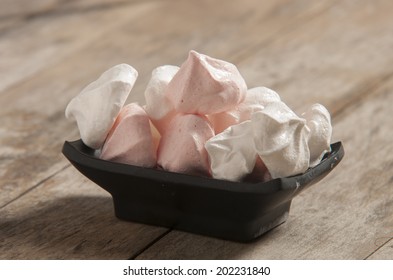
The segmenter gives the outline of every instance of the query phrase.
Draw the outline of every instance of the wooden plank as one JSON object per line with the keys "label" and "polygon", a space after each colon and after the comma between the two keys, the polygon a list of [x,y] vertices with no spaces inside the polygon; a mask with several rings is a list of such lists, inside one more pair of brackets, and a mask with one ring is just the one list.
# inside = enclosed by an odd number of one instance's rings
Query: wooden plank
{"label": "wooden plank", "polygon": [[68,167],[64,171],[42,183],[39,188],[33,190],[13,203],[0,209],[0,259],[127,259],[131,257],[153,240],[167,231],[167,229],[121,221],[114,217],[112,201],[108,193],[98,187],[80,174],[74,168]]}
{"label": "wooden plank", "polygon": [[[129,101],[140,101],[144,98],[142,93],[153,68],[166,63],[178,64],[185,59],[186,52],[194,46],[204,46],[207,42],[215,42],[221,45],[223,35],[227,40],[227,29],[222,30],[218,23],[226,24],[232,22],[231,14],[235,14],[241,19],[245,17],[249,19],[245,25],[231,25],[234,34],[244,33],[253,22],[261,22],[265,15],[287,2],[269,2],[255,12],[255,0],[239,5],[240,1],[235,4],[223,6],[218,2],[209,9],[210,15],[207,20],[201,21],[201,17],[206,11],[206,3],[201,6],[193,2],[194,7],[182,2],[177,6],[165,2],[165,6],[141,9],[129,13],[123,12],[123,18],[127,13],[127,21],[102,31],[101,36],[81,49],[72,44],[73,54],[67,58],[63,57],[60,63],[46,65],[30,79],[23,80],[23,75],[17,71],[12,74],[21,77],[20,83],[9,88],[0,95],[0,104],[7,104],[0,113],[2,120],[0,128],[0,166],[3,173],[0,179],[0,187],[2,191],[0,198],[0,206],[14,199],[49,176],[59,171],[67,164],[59,153],[63,141],[77,138],[76,125],[65,120],[63,111],[71,97],[77,94],[88,82],[93,80],[103,71],[114,64],[124,62],[129,63],[137,68],[140,74],[140,78],[132,92]],[[269,18],[260,29],[272,32],[279,30],[284,24],[278,16]],[[233,48],[227,47],[223,53],[235,55],[237,49],[235,44]],[[74,41],[90,33],[85,30],[70,40]],[[253,39],[255,34],[251,33],[243,37],[249,41]],[[190,34],[196,31],[198,40],[191,40]],[[209,43],[209,48],[219,50],[213,43]],[[11,57],[17,57],[19,53],[13,53],[10,46]],[[177,52],[171,47],[175,45],[181,49]],[[109,13],[108,17],[114,17],[118,14]],[[161,29],[156,28],[162,20]],[[178,21],[188,23],[180,26]],[[308,9],[305,10],[302,14],[308,15]],[[163,15],[172,20],[163,20]],[[124,10],[135,8],[126,6]],[[45,56],[39,59],[45,61]],[[95,32],[93,37],[99,36]],[[125,36],[126,31],[129,35]]]}
{"label": "wooden plank", "polygon": [[[72,44],[74,50],[60,49],[64,54],[57,62],[44,64],[33,71],[31,78],[17,71],[13,73],[21,83],[12,83],[0,96],[0,104],[8,104],[0,113],[2,122],[0,126],[0,170],[1,206],[35,186],[39,187],[28,194],[33,205],[36,199],[31,193],[39,191],[48,178],[68,165],[59,152],[63,140],[77,137],[75,125],[64,120],[63,112],[66,104],[85,84],[114,63],[127,62],[135,66],[141,74],[130,100],[139,100],[152,69],[158,65],[169,63],[178,64],[185,59],[186,52],[192,48],[237,63],[250,85],[266,85],[278,90],[289,104],[298,109],[304,104],[319,101],[335,112],[336,105],[342,100],[346,106],[368,91],[369,84],[377,86],[383,77],[388,77],[391,70],[388,59],[384,59],[383,53],[387,54],[392,45],[388,19],[389,3],[376,4],[377,11],[366,4],[356,6],[349,1],[323,12],[332,3],[324,2],[310,6],[308,1],[268,2],[262,5],[257,1],[233,1],[228,6],[219,1],[207,8],[206,2],[185,2],[168,3],[143,9],[126,20],[107,29],[100,38],[96,37],[84,45]],[[200,252],[206,249],[203,244],[201,248],[190,247],[190,254],[205,256],[211,251]],[[174,256],[186,257],[171,240],[172,232],[167,246],[174,246]],[[233,251],[225,249],[227,242],[217,247],[227,253],[227,259],[237,255]],[[381,50],[376,57],[368,42],[373,42],[372,46]],[[84,40],[82,32],[69,41]],[[180,235],[178,246],[189,246],[188,242],[182,243]],[[23,196],[3,209],[7,209],[25,197]],[[129,8],[125,7],[120,16],[125,17]],[[39,28],[46,21],[42,20],[31,31]],[[25,61],[29,56],[23,53],[11,53],[21,55]],[[258,250],[250,247],[242,249],[250,251]],[[321,60],[319,53],[325,54],[326,58]],[[43,61],[53,57],[43,55]],[[185,240],[191,239],[189,234],[185,234]],[[367,69],[360,68],[359,65],[367,65]],[[362,40],[363,36],[371,40]]]}
{"label": "wooden plank", "polygon": [[79,50],[90,46],[110,32],[131,19],[138,21],[140,16],[150,12],[153,7],[160,7],[159,3],[136,1],[121,2],[102,0],[80,1],[76,2],[64,1],[41,0],[32,2],[28,1],[12,1],[0,4],[0,11],[6,11],[6,14],[0,14],[0,52],[2,59],[0,66],[1,81],[0,86],[0,92],[23,80],[31,77],[41,70],[58,64],[69,56],[77,54]]}
{"label": "wooden plank", "polygon": [[253,243],[242,244],[175,231],[174,230],[139,256],[139,259],[327,259],[364,259],[382,245],[374,242],[383,236],[391,236],[393,225],[393,182],[392,178],[393,168],[393,156],[390,152],[393,148],[393,124],[391,118],[385,117],[390,111],[390,105],[393,100],[393,78],[389,84],[379,89],[375,97],[363,101],[361,105],[339,121],[333,129],[337,138],[343,141],[347,155],[337,168],[323,180],[294,199],[288,221]]}
{"label": "wooden plank", "polygon": [[391,13],[393,2],[389,1],[354,1],[348,0],[337,3],[328,9],[322,12],[299,28],[294,27],[293,32],[289,32],[283,35],[277,33],[277,39],[262,45],[250,48],[248,53],[242,55],[242,60],[237,62],[238,67],[247,80],[250,87],[262,85],[275,89],[291,107],[293,107],[300,113],[304,111],[306,107],[318,102],[324,104],[332,114],[342,111],[364,95],[371,93],[374,87],[392,76],[393,70],[390,55],[393,44],[392,30],[393,20]]}
{"label": "wooden plank", "polygon": [[382,247],[377,250],[370,255],[367,259],[370,260],[393,260],[393,233],[390,234],[385,236],[381,236],[375,239],[375,242],[376,246],[381,246],[383,243]]}
{"label": "wooden plank", "polygon": [[[36,56],[31,63],[41,61],[39,65],[26,75],[15,68],[5,67],[15,78],[14,82],[3,87],[3,92],[0,96],[0,103],[5,105],[0,113],[2,121],[0,128],[0,164],[2,172],[0,178],[1,238],[2,258],[124,258],[131,257],[165,231],[140,225],[136,226],[124,226],[128,231],[111,242],[113,236],[108,229],[114,226],[115,220],[101,222],[93,212],[102,202],[106,204],[99,216],[105,212],[113,218],[113,214],[109,198],[103,199],[97,188],[90,190],[92,198],[86,197],[85,183],[77,173],[64,168],[69,165],[60,153],[62,142],[67,139],[75,139],[77,135],[76,125],[64,119],[64,109],[68,101],[84,86],[104,70],[115,63],[127,62],[135,66],[145,76],[133,91],[142,92],[152,69],[158,65],[184,61],[187,50],[194,46],[202,46],[208,41],[211,49],[215,49],[222,36],[227,36],[227,30],[221,28],[218,23],[230,23],[233,19],[230,14],[236,14],[241,18],[252,12],[246,25],[232,25],[231,30],[235,34],[244,32],[255,20],[259,20],[272,9],[287,2],[271,2],[262,6],[257,12],[253,12],[256,1],[249,1],[247,5],[238,6],[239,0],[236,5],[226,5],[223,9],[222,2],[208,8],[211,14],[207,20],[201,21],[201,16],[206,12],[206,5],[192,9],[187,4],[180,4],[179,9],[173,9],[174,5],[167,5],[163,11],[159,5],[153,9],[133,11],[139,15],[124,12],[123,17],[127,14],[127,21],[94,34],[100,38],[87,38],[88,42],[83,45],[74,42],[90,34],[86,31],[81,31],[69,40],[66,47],[54,48],[60,55],[57,61],[45,63],[50,56]],[[7,48],[7,57],[21,56],[20,61],[34,54],[34,50],[14,51],[11,42]],[[267,22],[269,26],[263,28],[271,33],[285,25],[279,17],[271,17]],[[44,19],[31,28],[19,29],[20,34],[33,33],[28,39],[40,34],[37,30],[41,24],[48,23]],[[54,21],[54,26],[48,33],[58,31],[61,23]],[[170,47],[175,44],[179,46],[185,43],[181,51],[175,52]],[[40,206],[34,216],[27,214],[36,204]],[[67,220],[66,229],[57,222],[58,217]],[[73,208],[76,212],[86,211],[86,216],[72,215]],[[94,229],[98,229],[101,237],[93,236],[88,240]],[[190,34],[196,30],[198,39],[189,40]],[[235,46],[224,49],[229,53],[236,52]],[[63,212],[56,205],[70,205]],[[41,227],[50,230],[47,234],[38,231]],[[124,241],[128,245],[116,252],[111,252],[123,246]],[[182,16],[176,20],[172,20],[177,13]],[[254,33],[243,39],[252,40]],[[179,25],[177,20],[189,23],[184,25]],[[123,238],[136,235],[126,242]],[[13,64],[11,58],[3,63]],[[154,28],[161,22],[162,29]],[[87,232],[78,229],[87,226]],[[7,40],[15,36],[12,31]],[[60,216],[50,216],[53,211]],[[80,192],[73,191],[80,185]],[[116,233],[124,228],[119,225]],[[47,245],[42,242],[46,239],[50,241]],[[108,17],[118,16],[110,12]],[[106,249],[106,243],[114,244]],[[50,39],[44,43],[52,44]],[[74,192],[75,197],[68,197]],[[30,41],[25,41],[27,47]],[[22,64],[22,69],[28,65]]]}
{"label": "wooden plank", "polygon": [[[376,57],[374,49],[369,47],[369,41],[383,53],[388,54],[392,46],[392,42],[390,34],[391,19],[388,12],[382,12],[383,8],[377,10],[373,9],[371,13],[366,12],[371,7],[367,7],[345,21],[340,21],[340,25],[327,30],[328,36],[323,40],[313,41],[308,45],[312,51],[310,55],[303,48],[293,49],[287,46],[289,50],[284,54],[288,60],[283,59],[283,63],[293,63],[288,72],[284,73],[284,77],[274,80],[286,100],[297,108],[319,101],[324,102],[336,117],[337,122],[344,115],[351,114],[359,99],[368,99],[375,91],[374,89],[391,77],[392,70],[390,60],[383,55]],[[364,245],[359,239],[352,243],[345,239],[346,234],[353,236],[358,233],[357,238],[361,239],[368,227],[361,228],[361,233],[357,231],[363,221],[357,222],[355,228],[342,229],[343,233],[338,237],[344,240],[333,248],[327,248],[327,255],[323,250],[318,252],[318,243],[324,239],[321,235],[317,239],[309,234],[304,238],[302,242],[314,241],[315,253],[312,246],[307,246],[298,240],[294,242],[305,246],[310,251],[302,251],[298,254],[290,255],[298,251],[298,247],[284,241],[284,246],[280,246],[281,252],[266,255],[257,253],[259,249],[251,245],[234,249],[229,246],[230,242],[219,242],[218,245],[209,239],[205,239],[182,233],[173,234],[161,240],[158,244],[141,256],[141,258],[149,257],[158,258],[209,258],[215,257],[222,258],[251,258],[289,258],[364,258],[376,248],[371,241],[375,234],[384,233],[388,227],[380,226],[388,220],[392,211],[391,207],[386,210],[388,215],[377,218],[375,229],[367,237]],[[335,32],[341,29],[347,35],[357,30],[353,38],[344,36],[338,38],[342,41],[334,40],[336,50],[328,44]],[[329,58],[333,55],[333,59],[329,62],[328,67],[319,66],[318,52],[322,48]],[[294,80],[302,86],[300,94],[292,95],[293,86],[287,81],[291,80],[291,74]],[[302,60],[306,56],[310,62],[305,71],[293,71],[299,66],[304,66]],[[310,33],[309,39],[320,31],[318,21],[316,21],[316,27]],[[356,30],[352,25],[356,22],[366,21],[368,23]],[[385,207],[386,201],[377,206],[370,204],[368,208],[378,212],[374,207]],[[273,71],[284,69],[283,65],[267,67]],[[246,65],[247,72],[259,73],[252,67]],[[286,248],[289,244],[296,249],[286,254]],[[277,49],[272,48],[272,57],[279,57]],[[267,251],[277,252],[276,246],[268,246]],[[390,178],[386,178],[382,187],[387,188],[389,184],[385,183]],[[330,231],[330,237],[335,242],[334,232]],[[326,224],[333,224],[334,220],[327,221],[324,216]],[[387,196],[387,200],[392,200],[391,191]],[[324,75],[323,81],[314,79]],[[241,62],[240,66],[245,65],[249,61]],[[356,214],[351,212],[352,218],[356,218]],[[276,41],[275,48],[279,45],[280,41]],[[315,207],[306,211],[316,211]],[[373,214],[369,214],[368,219],[372,219]],[[358,68],[364,64],[367,68]],[[359,40],[363,37],[369,40]],[[341,139],[336,134],[335,139]],[[351,162],[356,166],[356,161]],[[354,167],[351,172],[356,172]],[[343,245],[344,251],[340,252]],[[360,170],[368,168],[364,166]],[[335,215],[334,210],[330,214]],[[243,251],[249,252],[243,255]],[[377,200],[372,203],[378,204]],[[187,237],[192,241],[189,243]],[[390,149],[386,148],[385,153]],[[327,246],[327,242],[322,246]],[[341,61],[345,62],[343,66]]]}
{"label": "wooden plank", "polygon": [[37,0],[33,3],[28,0],[2,0],[0,4],[0,19],[5,21],[11,18],[28,18],[46,16],[55,16],[72,13],[75,13],[93,10],[108,10],[116,6],[128,4],[133,4],[137,1],[105,0],[95,0],[73,1],[45,0]]}
{"label": "wooden plank", "polygon": [[54,0],[38,0],[33,3],[27,0],[2,0],[0,4],[0,19],[3,21],[9,20],[10,18],[19,17],[21,18],[29,14],[37,13],[42,12],[55,7],[58,1]]}
{"label": "wooden plank", "polygon": [[[49,11],[60,17],[32,17],[33,21],[23,25],[23,29],[8,34],[0,43],[0,52],[5,54],[2,64],[4,72],[0,90],[10,86],[46,67],[53,65],[84,47],[90,52],[97,41],[100,45],[109,38],[104,34],[110,33],[109,43],[116,40],[120,44],[132,42],[122,47],[129,47],[128,52],[137,52],[149,50],[149,54],[159,51],[162,60],[161,64],[170,63],[181,63],[189,49],[196,48],[213,56],[220,56],[227,58],[242,51],[245,47],[254,43],[273,38],[284,29],[305,20],[331,4],[327,2],[318,3],[311,5],[302,1],[294,5],[292,1],[285,0],[268,2],[261,5],[259,1],[249,1],[231,1],[211,2],[203,1],[156,2],[150,5],[143,1],[130,6],[114,5],[113,9],[107,11],[95,10],[96,3],[90,7],[75,7],[72,14],[61,4],[54,12],[52,7]],[[147,38],[149,42],[141,49],[132,49],[136,41]],[[293,6],[298,9],[297,13],[288,18],[288,14],[281,11]],[[151,69],[142,77],[148,79]],[[43,10],[34,14],[46,14]],[[174,46],[180,51],[174,52]],[[178,22],[186,22],[179,26]],[[50,19],[51,25],[46,24]],[[145,64],[149,60],[147,56]]]}

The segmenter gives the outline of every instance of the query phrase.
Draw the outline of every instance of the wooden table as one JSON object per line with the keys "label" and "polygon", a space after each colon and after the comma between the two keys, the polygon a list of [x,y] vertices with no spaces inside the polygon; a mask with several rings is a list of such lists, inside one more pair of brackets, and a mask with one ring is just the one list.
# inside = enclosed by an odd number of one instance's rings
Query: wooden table
{"label": "wooden table", "polygon": [[[348,259],[393,259],[393,1],[310,1],[298,0],[260,1],[256,0],[216,1],[149,1],[101,0],[79,1],[39,0],[4,0],[0,4],[0,259]],[[139,72],[139,78],[127,102],[137,101],[142,103],[144,90],[153,68],[166,64],[179,65],[185,60],[190,49],[237,64],[249,87],[265,86],[276,90],[287,104],[299,113],[315,102],[324,104],[332,114],[333,141],[343,141],[346,154],[339,166],[323,180],[294,199],[288,221],[252,243],[242,244],[153,226],[121,221],[114,216],[111,196],[74,169],[61,153],[63,141],[79,138],[76,125],[64,117],[66,104],[83,88],[111,66],[124,62],[134,66]]]}

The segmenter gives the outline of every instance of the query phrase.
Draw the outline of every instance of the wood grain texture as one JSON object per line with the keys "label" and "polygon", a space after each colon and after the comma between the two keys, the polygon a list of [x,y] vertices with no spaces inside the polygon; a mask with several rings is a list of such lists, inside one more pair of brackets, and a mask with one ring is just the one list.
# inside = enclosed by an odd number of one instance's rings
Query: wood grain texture
{"label": "wood grain texture", "polygon": [[[108,28],[98,28],[99,35],[90,32],[95,26],[84,22],[74,23],[89,26],[79,30],[75,37],[66,40],[66,45],[54,49],[65,55],[53,64],[44,57],[36,58],[41,61],[32,78],[28,78],[22,73],[15,71],[10,66],[4,73],[10,72],[19,79],[17,84],[9,86],[0,93],[0,104],[8,104],[0,113],[3,122],[0,127],[1,136],[0,143],[1,166],[8,166],[5,173],[0,179],[1,192],[0,205],[7,203],[47,177],[62,169],[66,164],[59,153],[63,140],[76,139],[77,129],[74,124],[64,119],[64,109],[69,100],[74,96],[87,84],[112,65],[124,62],[131,64],[139,71],[139,78],[128,100],[143,102],[143,92],[152,70],[162,64],[179,64],[185,60],[188,50],[202,48],[208,53],[230,57],[237,53],[236,45],[222,48],[221,43],[236,38],[227,35],[229,31],[221,27],[232,23],[231,30],[234,35],[249,34],[242,39],[250,42],[254,41],[255,34],[246,32],[251,24],[265,18],[272,10],[277,9],[277,3],[270,2],[254,12],[257,1],[250,1],[243,4],[224,5],[218,2],[208,10],[211,15],[201,22],[200,18],[206,11],[206,2],[180,2],[175,7],[173,2],[160,2],[152,7],[148,6],[136,7],[132,5],[121,7],[121,15],[117,9],[107,11],[106,19],[121,17],[124,21],[118,20]],[[279,31],[285,24],[280,17],[268,17],[262,30]],[[242,19],[250,13],[251,20],[244,25],[233,25],[233,19],[228,12]],[[53,25],[55,36],[65,36],[65,32],[60,32],[63,23],[61,18],[59,23]],[[19,59],[21,53],[8,46],[7,57]],[[40,44],[33,36],[25,45]],[[215,35],[216,45],[211,44],[208,49],[205,45]],[[299,15],[308,15],[308,9],[319,10],[311,6]],[[45,46],[54,47],[52,42],[44,41]],[[5,37],[5,41],[15,44],[19,43]],[[27,69],[28,65],[21,65],[15,69]],[[81,46],[78,39],[88,40]],[[27,162],[37,163],[25,168]],[[174,53],[173,44],[180,47]],[[40,33],[32,34],[41,39]],[[28,59],[35,65],[34,58]],[[178,22],[188,22],[179,26]],[[36,32],[42,32],[35,26]],[[7,60],[3,64],[9,66]],[[285,0],[281,5],[287,5]],[[106,25],[105,19],[101,25]],[[307,5],[301,1],[302,6]],[[55,17],[52,22],[57,22]]]}
{"label": "wood grain texture", "polygon": [[248,53],[248,57],[236,63],[243,74],[247,79],[249,86],[265,85],[276,90],[288,104],[300,113],[308,106],[317,102],[325,105],[333,115],[343,111],[356,102],[364,95],[370,94],[377,85],[392,77],[392,56],[388,54],[393,47],[393,37],[391,31],[393,20],[390,15],[393,8],[393,3],[389,1],[372,2],[368,1],[341,1],[331,6],[315,17],[299,26],[293,26],[292,31],[282,36],[278,33],[276,39],[266,44],[261,45],[257,51]]}
{"label": "wood grain texture", "polygon": [[335,135],[344,142],[346,154],[340,166],[323,180],[294,199],[288,221],[253,243],[243,244],[194,235],[177,231],[172,231],[138,257],[144,259],[270,259],[365,259],[381,245],[381,239],[391,236],[393,225],[393,156],[390,152],[393,148],[393,120],[385,117],[393,98],[393,78],[389,84],[379,89],[374,99],[365,101],[355,110],[335,125]]}
{"label": "wood grain texture", "polygon": [[[93,0],[83,1],[37,0],[33,4],[28,0],[0,1],[0,180],[0,258],[78,258],[160,258],[176,259],[199,258],[297,258],[304,259],[327,258],[378,258],[393,259],[390,237],[393,230],[392,199],[392,159],[390,155],[393,123],[389,117],[393,75],[392,1],[313,1],[299,0],[259,1],[255,0],[217,1],[158,1]],[[118,221],[114,216],[110,197],[76,172],[59,152],[63,141],[79,138],[76,125],[64,118],[65,106],[83,87],[112,65],[124,62],[132,65],[139,71],[139,78],[128,100],[143,103],[143,93],[153,68],[165,64],[179,64],[184,61],[190,48],[237,64],[249,87],[263,85],[278,91],[285,102],[299,113],[315,102],[323,103],[333,114],[334,140],[343,140],[347,154],[338,168],[323,181],[295,199],[288,222],[264,236],[255,243],[240,244],[174,231],[167,234],[166,229]]]}
{"label": "wood grain texture", "polygon": [[[52,5],[27,5],[27,10],[21,9],[22,13],[3,18],[0,22],[17,21],[22,21],[21,25],[9,27],[7,31],[0,32],[1,37],[0,44],[0,52],[2,56],[2,61],[0,68],[2,75],[2,80],[0,84],[0,92],[5,90],[32,76],[41,70],[51,68],[65,60],[69,56],[78,56],[79,50],[89,47],[115,29],[131,18],[138,21],[140,16],[152,8],[151,2],[128,2],[128,9],[124,7],[127,3],[114,1],[110,4],[104,5],[98,1],[78,1],[79,5],[68,7],[68,1],[45,1],[52,2]],[[16,4],[21,1],[11,1]],[[0,10],[8,10],[8,8],[1,9],[0,5]]]}
{"label": "wood grain texture", "polygon": [[392,260],[393,258],[393,233],[390,233],[385,236],[381,236],[381,237],[375,240],[376,246],[379,246],[379,249],[372,253],[367,259],[370,260]]}
{"label": "wood grain texture", "polygon": [[[5,67],[3,73],[10,72],[17,77],[12,84],[4,86],[0,96],[0,104],[7,104],[0,113],[2,119],[0,145],[1,165],[3,172],[0,177],[1,197],[0,206],[7,210],[13,205],[18,205],[19,201],[26,198],[32,204],[36,203],[37,197],[48,198],[47,190],[44,186],[61,175],[64,181],[72,184],[76,169],[63,175],[63,170],[69,165],[59,152],[63,141],[77,138],[77,130],[75,124],[64,119],[64,109],[68,101],[88,83],[94,79],[104,70],[115,63],[126,62],[134,65],[141,72],[149,73],[154,67],[164,63],[160,61],[177,59],[180,64],[190,47],[185,45],[185,50],[179,54],[166,47],[173,44],[173,39],[179,34],[187,34],[195,28],[199,29],[200,35],[211,24],[222,19],[213,17],[207,22],[202,22],[194,14],[192,23],[188,28],[177,24],[173,19],[164,28],[168,33],[175,32],[172,36],[160,30],[152,29],[150,25],[157,22],[156,16],[162,13],[161,4],[154,7],[154,11],[148,10],[145,15],[140,9],[133,12],[122,12],[130,17],[125,17],[107,10],[106,18],[122,17],[124,21],[110,28],[101,30],[100,36],[89,36],[83,29],[72,38],[65,42],[66,46],[56,48],[62,55],[47,63],[46,57],[42,57],[31,63],[37,68],[27,76],[19,71],[27,65],[19,65],[16,70],[11,67]],[[17,241],[24,238],[26,234],[13,231],[11,226],[6,237],[15,236],[18,240],[2,244],[7,250],[0,258],[28,258],[29,248]],[[86,258],[90,257],[83,253],[73,256],[73,251],[57,253],[43,249],[43,254],[34,253],[35,258]],[[11,44],[5,48],[10,59],[3,63],[13,65],[12,58],[23,60],[18,57],[26,52],[25,58],[34,52],[28,52],[28,48],[16,52],[11,48]],[[53,23],[54,38],[60,32],[63,21],[57,22],[56,17],[48,17]],[[89,248],[100,258],[112,258],[111,253],[96,254],[101,248]],[[154,231],[143,234],[146,240],[154,240],[157,236]],[[40,33],[38,22],[35,28],[19,31],[24,34],[33,31]],[[160,35],[158,44],[150,45],[155,35]],[[84,44],[74,43],[79,39],[84,39],[85,35],[89,41]],[[39,42],[33,37],[29,37],[31,41],[26,42],[26,46]],[[252,9],[252,4],[245,7],[244,13]],[[5,42],[12,42],[8,37],[12,32],[5,35]],[[181,14],[184,20],[193,13]],[[205,40],[190,41],[202,45]],[[150,74],[145,74],[144,80],[146,84]],[[50,41],[42,44],[54,47]],[[63,193],[57,188],[61,195],[67,196],[67,190]],[[187,5],[179,7],[187,12]],[[171,6],[166,6],[166,11],[171,12]],[[214,10],[226,16],[220,9]],[[78,21],[75,25],[88,23]],[[138,88],[143,89],[145,85],[141,84]],[[44,222],[40,220],[35,221],[39,224]],[[167,53],[159,52],[163,48]],[[40,212],[46,215],[46,209]],[[45,239],[45,234],[38,236]],[[131,258],[135,251],[130,251]],[[30,193],[38,193],[34,197]],[[56,241],[61,242],[63,236]],[[113,38],[123,38],[118,41]],[[203,12],[203,7],[198,10]],[[230,16],[226,21],[231,21]],[[14,42],[15,46],[20,42]],[[24,250],[18,250],[19,246]]]}
{"label": "wood grain texture", "polygon": [[[137,21],[142,9],[148,9],[149,4],[141,4],[127,12],[122,9],[97,10],[95,13],[79,14],[62,17],[41,17],[12,32],[7,33],[0,41],[2,58],[2,62],[0,68],[2,80],[0,84],[0,104],[7,104],[0,112],[1,121],[0,128],[0,167],[2,171],[0,178],[0,206],[11,201],[68,165],[60,153],[61,147],[64,140],[78,138],[75,124],[65,120],[64,111],[67,102],[74,96],[89,82],[94,80],[93,75],[97,76],[101,69],[91,72],[93,68],[83,69],[81,65],[89,65],[89,61],[81,61],[79,52],[80,48],[84,48],[86,52],[91,52],[90,43],[99,39],[118,25],[117,19],[127,20],[127,16],[134,16]],[[102,26],[95,24],[97,18],[102,19]],[[96,60],[97,54],[90,54],[89,59]],[[68,62],[67,57],[72,52],[72,58]],[[47,27],[48,22],[54,24]],[[62,41],[61,36],[68,39]],[[63,42],[58,45],[54,42]],[[45,49],[52,50],[47,53]]]}
{"label": "wood grain texture", "polygon": [[74,168],[68,167],[64,171],[42,183],[39,188],[33,190],[16,201],[0,209],[0,259],[126,259],[130,258],[155,238],[166,232],[166,229],[121,221],[114,216],[112,200],[108,193],[104,191],[78,173]]}

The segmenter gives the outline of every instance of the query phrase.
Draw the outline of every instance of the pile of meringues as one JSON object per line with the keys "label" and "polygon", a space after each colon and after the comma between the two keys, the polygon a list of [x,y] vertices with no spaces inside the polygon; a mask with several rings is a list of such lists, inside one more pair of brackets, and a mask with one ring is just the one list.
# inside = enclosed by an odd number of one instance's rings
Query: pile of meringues
{"label": "pile of meringues", "polygon": [[116,65],[105,72],[96,80],[83,89],[81,93],[70,101],[66,109],[66,118],[75,118],[83,143],[97,151],[101,159],[150,168],[161,168],[168,171],[235,181],[262,181],[299,174],[318,164],[326,152],[330,152],[330,145],[332,130],[330,115],[326,108],[319,104],[315,104],[299,117],[282,101],[277,93],[265,87],[247,88],[245,81],[233,64],[198,53],[191,50],[187,59],[180,67],[168,65],[158,67],[154,71],[145,91],[146,104],[142,106],[136,103],[124,104],[139,74],[134,68],[126,64]]}

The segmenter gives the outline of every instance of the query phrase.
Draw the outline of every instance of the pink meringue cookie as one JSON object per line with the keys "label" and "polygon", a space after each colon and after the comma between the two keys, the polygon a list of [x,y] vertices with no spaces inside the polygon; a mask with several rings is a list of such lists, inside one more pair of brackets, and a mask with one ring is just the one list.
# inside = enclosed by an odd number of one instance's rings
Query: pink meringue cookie
{"label": "pink meringue cookie", "polygon": [[253,171],[257,158],[257,154],[254,145],[252,130],[251,121],[246,121],[239,124],[228,127],[227,129],[211,138],[206,142],[205,147],[208,153],[209,157],[210,166],[213,178],[234,181],[241,181],[245,176]]}
{"label": "pink meringue cookie", "polygon": [[244,99],[247,89],[246,83],[235,66],[228,62],[212,58],[194,51],[190,51],[188,58],[181,66],[179,70],[168,85],[166,90],[167,94],[174,104],[175,110],[181,113],[207,115],[226,111],[234,107]]}
{"label": "pink meringue cookie", "polygon": [[81,93],[70,101],[66,109],[65,114],[67,118],[74,118],[77,122],[82,141],[88,146],[94,149],[101,148],[109,131],[114,123],[117,116],[132,88],[138,75],[137,71],[129,65],[125,64],[119,64],[106,71],[95,81],[84,88]]}
{"label": "pink meringue cookie", "polygon": [[266,105],[263,110],[254,112],[251,117],[255,147],[257,152],[269,171],[273,179],[275,178],[291,176],[305,172],[309,166],[310,152],[308,146],[308,139],[310,131],[307,127],[305,119],[300,118],[287,106],[282,102],[274,102]]}
{"label": "pink meringue cookie", "polygon": [[122,108],[105,142],[101,152],[100,158],[106,160],[133,165],[145,167],[156,167],[156,154],[157,148],[152,133],[149,119],[144,109],[135,103],[131,103]]}
{"label": "pink meringue cookie", "polygon": [[210,172],[207,152],[204,146],[206,141],[210,138],[214,136],[214,132],[206,117],[190,114],[183,115],[179,114],[174,117],[166,131],[162,135],[158,150],[158,165],[168,171],[188,174],[193,175],[210,176]]}
{"label": "pink meringue cookie", "polygon": [[157,68],[153,70],[151,78],[144,93],[145,97],[146,103],[145,109],[151,120],[160,133],[163,133],[172,118],[175,114],[174,106],[170,100],[168,96],[171,93],[165,92],[168,84],[172,79],[174,75],[178,72],[179,66],[165,65]]}
{"label": "pink meringue cookie", "polygon": [[320,162],[324,155],[326,153],[330,151],[330,145],[332,133],[332,128],[330,115],[327,109],[323,105],[319,104],[314,104],[304,113],[302,115],[306,120],[306,124],[310,131],[310,135],[308,140],[308,144],[310,151],[310,167],[314,167]]}
{"label": "pink meringue cookie", "polygon": [[240,114],[239,108],[237,107],[233,109],[228,111],[222,112],[215,114],[207,115],[207,116],[213,127],[215,132],[215,134],[219,134],[223,132],[224,130],[233,125],[239,124]]}
{"label": "pink meringue cookie", "polygon": [[264,87],[256,87],[254,88],[248,89],[244,101],[239,104],[231,110],[215,114],[207,115],[212,124],[214,128],[216,135],[220,133],[228,127],[242,122],[251,119],[251,113],[255,111],[262,110],[268,104],[272,102],[277,102],[281,101],[279,95],[274,91],[268,88]]}

